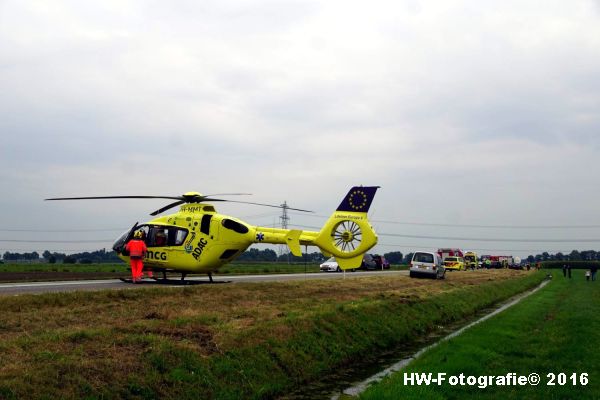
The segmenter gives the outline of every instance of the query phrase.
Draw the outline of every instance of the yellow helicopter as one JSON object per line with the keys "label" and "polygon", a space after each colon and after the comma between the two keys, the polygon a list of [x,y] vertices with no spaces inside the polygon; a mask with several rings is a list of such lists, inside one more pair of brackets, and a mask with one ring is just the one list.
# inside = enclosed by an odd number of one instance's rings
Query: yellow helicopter
{"label": "yellow helicopter", "polygon": [[[140,225],[136,224],[115,241],[113,249],[123,261],[129,262],[129,257],[124,245],[140,230],[148,249],[144,262],[144,268],[162,272],[166,282],[166,271],[182,273],[181,282],[188,273],[206,273],[212,283],[212,273],[239,256],[253,243],[286,244],[294,256],[301,256],[301,246],[317,246],[326,257],[335,256],[341,269],[346,270],[360,267],[364,253],[377,244],[378,237],[366,216],[378,186],[356,186],[350,190],[319,232],[290,229],[284,229],[253,226],[233,217],[217,213],[215,206],[206,202],[221,202],[225,201],[273,207],[281,207],[266,204],[218,199],[195,192],[189,192],[179,196],[117,196],[50,198],[45,200],[135,199],[169,199],[177,200],[149,214],[155,216],[177,206],[181,206],[179,211],[173,214],[161,216]],[[306,211],[292,208],[287,208],[291,210]]]}

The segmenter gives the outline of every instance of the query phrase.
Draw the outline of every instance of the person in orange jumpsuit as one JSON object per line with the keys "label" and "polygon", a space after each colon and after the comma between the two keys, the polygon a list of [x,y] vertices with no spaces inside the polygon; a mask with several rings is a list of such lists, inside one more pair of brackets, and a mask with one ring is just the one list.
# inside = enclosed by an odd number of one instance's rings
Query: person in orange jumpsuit
{"label": "person in orange jumpsuit", "polygon": [[146,243],[142,240],[143,236],[143,231],[136,231],[132,240],[128,242],[125,248],[129,253],[130,258],[130,262],[132,273],[132,281],[135,283],[141,281],[142,277],[143,263],[143,259],[147,251]]}
{"label": "person in orange jumpsuit", "polygon": [[[150,268],[146,270],[146,275],[147,273],[148,278],[153,278],[153,270]],[[146,233],[143,231],[141,231],[142,235],[141,239],[144,243],[146,240]],[[142,268],[140,270],[140,277],[142,276],[144,271],[144,267],[142,265]]]}

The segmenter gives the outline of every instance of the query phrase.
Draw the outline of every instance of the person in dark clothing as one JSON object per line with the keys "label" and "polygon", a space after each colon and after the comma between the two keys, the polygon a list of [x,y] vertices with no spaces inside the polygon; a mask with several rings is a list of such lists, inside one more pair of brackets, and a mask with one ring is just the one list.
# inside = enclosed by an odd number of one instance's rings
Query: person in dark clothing
{"label": "person in dark clothing", "polygon": [[566,277],[567,272],[567,268],[566,264],[563,264],[562,270],[564,278],[565,277]]}
{"label": "person in dark clothing", "polygon": [[569,278],[573,277],[571,275],[571,269],[572,269],[570,265],[567,265],[567,270],[568,276]]}
{"label": "person in dark clothing", "polygon": [[598,266],[594,265],[590,268],[591,274],[591,280],[594,281],[596,280],[597,268],[597,267]]}

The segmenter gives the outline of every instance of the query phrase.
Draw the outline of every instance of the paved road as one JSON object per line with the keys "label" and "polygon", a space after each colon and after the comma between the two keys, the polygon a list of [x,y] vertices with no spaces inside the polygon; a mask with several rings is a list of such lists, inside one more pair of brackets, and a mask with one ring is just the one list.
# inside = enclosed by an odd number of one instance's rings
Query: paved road
{"label": "paved road", "polygon": [[[145,283],[140,285],[135,285],[114,279],[108,280],[100,280],[48,282],[8,283],[0,284],[0,295],[41,294],[39,293],[62,292],[89,290],[122,289],[137,289],[153,287],[185,287],[186,285],[174,284],[159,284],[154,281],[149,280]],[[256,275],[222,276],[214,276],[215,284],[232,284],[242,282],[260,282],[317,279],[356,279],[369,276],[389,276],[408,275],[407,271],[362,271],[351,273],[321,273],[299,274],[278,274]],[[209,284],[208,278],[196,277],[191,277],[186,279],[191,284]]]}

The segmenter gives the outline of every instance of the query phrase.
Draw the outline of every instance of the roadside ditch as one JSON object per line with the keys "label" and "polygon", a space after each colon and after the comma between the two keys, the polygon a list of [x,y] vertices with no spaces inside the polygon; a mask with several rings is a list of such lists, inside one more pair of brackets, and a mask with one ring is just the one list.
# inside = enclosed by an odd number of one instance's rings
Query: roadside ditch
{"label": "roadside ditch", "polygon": [[379,354],[376,358],[368,357],[362,362],[356,363],[345,368],[341,368],[316,382],[308,385],[283,397],[287,399],[301,400],[322,398],[323,399],[342,400],[354,398],[367,389],[369,385],[376,383],[387,376],[404,368],[413,360],[425,352],[443,342],[459,335],[464,331],[477,324],[486,320],[511,307],[544,287],[550,280],[546,278],[539,285],[488,306],[479,309],[472,314],[458,320],[437,324],[434,329],[409,341],[401,343],[389,350]]}

